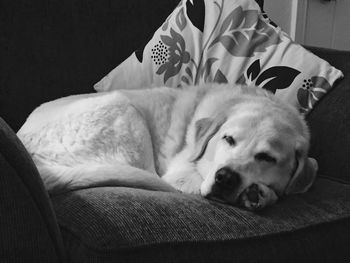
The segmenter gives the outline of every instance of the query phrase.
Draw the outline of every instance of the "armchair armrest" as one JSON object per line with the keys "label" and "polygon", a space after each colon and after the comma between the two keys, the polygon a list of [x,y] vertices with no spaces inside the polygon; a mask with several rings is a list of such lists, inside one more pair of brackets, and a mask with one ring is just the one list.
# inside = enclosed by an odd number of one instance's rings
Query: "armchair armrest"
{"label": "armchair armrest", "polygon": [[306,119],[309,125],[311,133],[311,139],[310,156],[316,159],[319,165],[319,174],[337,180],[341,182],[350,183],[350,165],[349,161],[350,151],[350,96],[350,52],[322,48],[306,47],[310,51],[329,62],[335,67],[343,71],[344,78],[336,82],[332,90],[318,102],[316,106],[308,115]]}
{"label": "armchair armrest", "polygon": [[16,135],[1,117],[0,120],[0,245],[0,262],[65,262],[63,244],[54,213],[47,193],[36,168],[32,160],[24,147]]}

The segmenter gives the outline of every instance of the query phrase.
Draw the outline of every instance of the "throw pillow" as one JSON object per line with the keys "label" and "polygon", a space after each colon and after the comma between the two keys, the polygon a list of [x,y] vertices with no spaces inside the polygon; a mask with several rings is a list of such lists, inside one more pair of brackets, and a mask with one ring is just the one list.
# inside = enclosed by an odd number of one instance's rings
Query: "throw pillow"
{"label": "throw pillow", "polygon": [[97,91],[108,91],[118,89],[135,89],[158,86],[180,87],[186,85],[194,85],[209,82],[225,82],[247,84],[254,84],[272,92],[283,100],[296,106],[303,113],[309,112],[315,105],[317,101],[329,91],[336,80],[343,76],[342,72],[333,67],[327,62],[314,55],[295,42],[263,13],[257,3],[253,0],[182,0],[172,13],[155,33],[152,38],[143,49],[138,50],[94,86]]}

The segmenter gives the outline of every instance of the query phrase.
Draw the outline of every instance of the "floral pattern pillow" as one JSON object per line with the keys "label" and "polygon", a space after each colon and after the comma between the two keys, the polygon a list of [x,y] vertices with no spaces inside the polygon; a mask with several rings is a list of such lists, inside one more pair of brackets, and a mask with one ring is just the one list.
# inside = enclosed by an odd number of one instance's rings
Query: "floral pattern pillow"
{"label": "floral pattern pillow", "polygon": [[159,86],[167,86],[178,88],[187,85],[194,85],[208,82],[254,84],[272,92],[283,100],[296,106],[301,112],[306,113],[312,109],[317,101],[329,91],[336,80],[343,76],[342,72],[333,67],[327,62],[319,58],[296,43],[264,14],[257,3],[253,0],[182,0],[172,13],[155,33],[152,38],[143,49],[138,50],[95,85],[96,91],[108,91],[118,89],[136,89]]}

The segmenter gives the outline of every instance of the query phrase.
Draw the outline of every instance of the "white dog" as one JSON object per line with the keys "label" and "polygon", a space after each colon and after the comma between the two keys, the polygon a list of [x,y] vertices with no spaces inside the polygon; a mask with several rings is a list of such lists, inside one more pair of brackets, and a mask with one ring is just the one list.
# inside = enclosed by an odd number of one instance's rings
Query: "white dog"
{"label": "white dog", "polygon": [[240,204],[250,209],[259,209],[273,203],[282,195],[305,192],[313,183],[317,169],[317,161],[307,157],[309,145],[309,134],[306,124],[295,108],[286,105],[264,90],[255,87],[212,84],[181,89],[161,88],[138,90],[121,90],[112,92],[71,96],[43,104],[32,113],[17,134],[30,153],[49,192],[54,194],[76,189],[97,186],[125,186],[167,191],[179,190],[184,192],[198,194],[208,198],[232,204]]}

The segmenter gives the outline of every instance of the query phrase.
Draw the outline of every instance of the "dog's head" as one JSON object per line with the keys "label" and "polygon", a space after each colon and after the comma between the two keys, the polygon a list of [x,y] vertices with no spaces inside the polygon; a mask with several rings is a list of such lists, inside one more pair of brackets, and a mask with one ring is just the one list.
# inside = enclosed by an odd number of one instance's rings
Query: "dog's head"
{"label": "dog's head", "polygon": [[317,162],[307,156],[309,145],[309,133],[305,122],[296,110],[285,105],[270,96],[259,96],[245,95],[240,98],[236,98],[226,105],[221,105],[214,116],[197,120],[195,124],[194,145],[191,161],[195,162],[203,180],[201,187],[201,194],[205,197],[233,204],[240,204],[249,209],[254,210],[260,209],[277,201],[278,197],[289,194],[300,193],[307,191],[315,179],[317,168]]}

